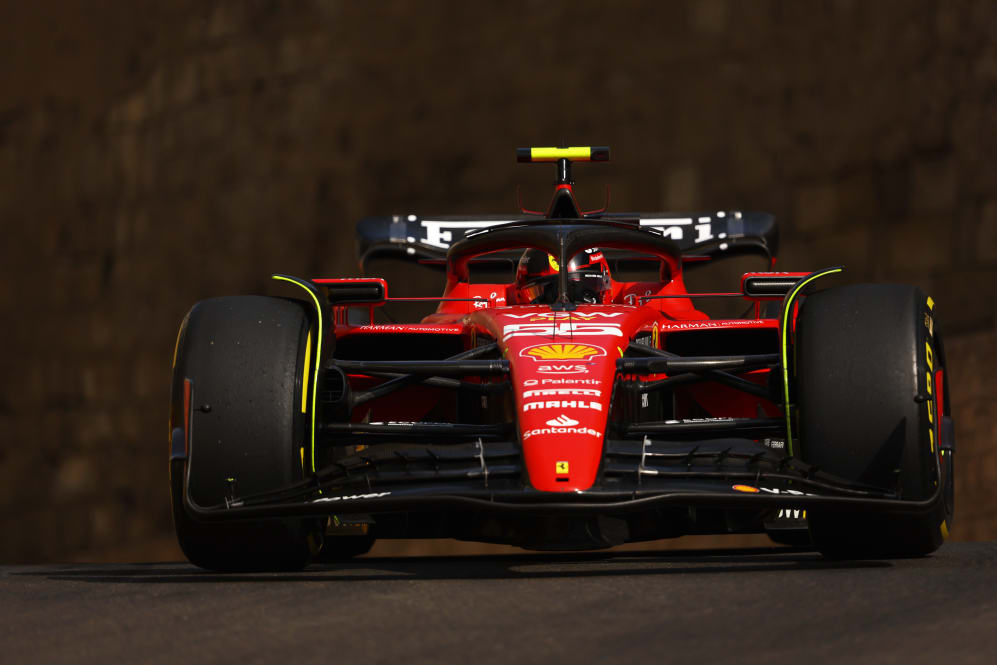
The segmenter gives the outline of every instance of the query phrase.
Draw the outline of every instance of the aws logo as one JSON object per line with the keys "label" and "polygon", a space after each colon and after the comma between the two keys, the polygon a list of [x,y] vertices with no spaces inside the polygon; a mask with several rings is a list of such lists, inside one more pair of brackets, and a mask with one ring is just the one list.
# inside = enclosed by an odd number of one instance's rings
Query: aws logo
{"label": "aws logo", "polygon": [[570,374],[587,373],[589,368],[589,364],[577,363],[552,363],[540,365],[536,368],[537,372],[543,374]]}
{"label": "aws logo", "polygon": [[592,345],[570,344],[546,344],[527,347],[520,352],[520,357],[530,357],[537,361],[574,360],[586,361],[596,357],[603,357],[607,354],[602,347]]}

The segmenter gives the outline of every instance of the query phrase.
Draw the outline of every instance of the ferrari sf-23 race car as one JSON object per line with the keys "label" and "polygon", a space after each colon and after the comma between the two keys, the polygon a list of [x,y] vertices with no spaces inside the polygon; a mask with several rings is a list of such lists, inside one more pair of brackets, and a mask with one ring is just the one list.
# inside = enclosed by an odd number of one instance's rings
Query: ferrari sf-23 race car
{"label": "ferrari sf-23 race car", "polygon": [[[197,302],[181,323],[174,357],[170,416],[172,505],[178,541],[191,562],[212,570],[284,570],[365,553],[377,538],[453,538],[548,550],[590,549],[691,534],[767,533],[776,542],[811,547],[832,558],[924,556],[941,546],[952,519],[954,437],[943,347],[933,301],[912,285],[835,283],[838,266],[811,272],[775,272],[776,226],[769,214],[729,211],[695,214],[582,212],[575,201],[572,162],[608,160],[608,147],[519,149],[519,161],[554,163],[557,183],[547,210],[509,216],[367,217],[357,224],[358,254],[365,275],[374,259],[392,257],[446,278],[441,297],[395,297],[381,276],[326,280],[274,275],[296,297],[230,296]],[[738,289],[690,294],[683,279],[701,266],[746,253],[762,256],[764,270],[741,274]],[[436,309],[408,323],[386,319],[388,308],[417,302]],[[743,304],[740,318],[709,316],[697,307],[713,298]]]}

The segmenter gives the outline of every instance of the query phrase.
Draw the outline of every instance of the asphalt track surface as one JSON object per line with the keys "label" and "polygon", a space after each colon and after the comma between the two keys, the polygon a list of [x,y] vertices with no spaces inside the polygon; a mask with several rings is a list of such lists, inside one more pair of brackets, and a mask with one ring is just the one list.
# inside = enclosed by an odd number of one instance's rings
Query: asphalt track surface
{"label": "asphalt track surface", "polygon": [[997,663],[997,543],[951,543],[929,558],[901,561],[828,562],[814,554],[781,550],[685,551],[361,559],[344,565],[315,567],[293,574],[214,575],[183,564],[0,566],[0,663],[394,663],[795,663]]}

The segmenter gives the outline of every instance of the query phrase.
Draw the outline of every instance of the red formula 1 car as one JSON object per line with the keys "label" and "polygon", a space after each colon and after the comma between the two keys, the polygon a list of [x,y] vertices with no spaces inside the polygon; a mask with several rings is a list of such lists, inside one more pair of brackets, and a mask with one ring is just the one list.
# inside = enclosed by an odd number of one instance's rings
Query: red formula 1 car
{"label": "red formula 1 car", "polygon": [[[358,250],[365,273],[376,258],[399,257],[412,265],[396,284],[408,287],[416,268],[446,270],[442,297],[396,298],[385,278],[307,279],[276,275],[298,297],[233,296],[196,303],[181,325],[174,362],[170,419],[173,511],[179,543],[192,563],[214,570],[289,569],[364,553],[376,538],[455,538],[550,550],[586,549],[691,534],[767,533],[778,542],[809,545],[833,557],[914,556],[933,552],[945,539],[953,510],[953,431],[944,356],[932,299],[907,285],[834,285],[838,267],[807,273],[772,272],[776,237],[773,217],[745,211],[690,215],[580,212],[573,191],[572,161],[608,161],[608,148],[521,148],[519,160],[557,164],[557,186],[546,212],[501,217],[371,217],[358,224]],[[701,266],[746,253],[764,257],[764,271],[743,273],[735,291],[689,294],[683,277]],[[741,318],[712,318],[698,309],[703,301],[726,298],[748,307]],[[383,313],[411,302],[430,302],[436,311],[407,323],[391,321]]]}

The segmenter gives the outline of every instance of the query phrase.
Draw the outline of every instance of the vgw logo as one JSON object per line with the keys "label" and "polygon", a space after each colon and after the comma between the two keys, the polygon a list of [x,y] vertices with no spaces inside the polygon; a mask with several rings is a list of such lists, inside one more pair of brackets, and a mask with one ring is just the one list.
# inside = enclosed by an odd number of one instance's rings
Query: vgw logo
{"label": "vgw logo", "polygon": [[583,322],[590,321],[594,319],[613,319],[624,315],[624,312],[569,312],[565,313],[557,312],[535,312],[527,314],[518,314],[504,313],[504,316],[515,319],[523,320],[527,320],[531,322],[542,321],[569,322]]}

